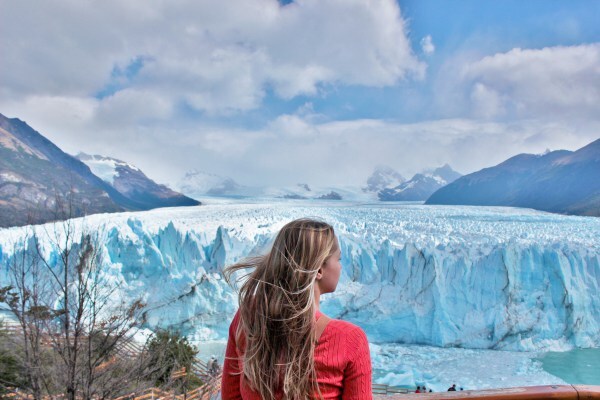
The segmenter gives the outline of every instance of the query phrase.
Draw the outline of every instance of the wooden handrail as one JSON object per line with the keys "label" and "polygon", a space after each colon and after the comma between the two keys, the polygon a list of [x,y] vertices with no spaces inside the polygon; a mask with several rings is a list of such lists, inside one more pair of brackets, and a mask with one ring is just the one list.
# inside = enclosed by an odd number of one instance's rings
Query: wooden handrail
{"label": "wooden handrail", "polygon": [[375,394],[386,394],[384,395],[393,394],[408,394],[409,390],[405,388],[401,388],[387,385],[383,384],[377,384],[373,383],[372,386],[372,393]]}
{"label": "wooden handrail", "polygon": [[517,387],[482,390],[428,393],[397,395],[374,395],[374,400],[384,400],[405,399],[409,396],[414,399],[423,397],[423,400],[444,399],[494,400],[544,400],[548,399],[581,400],[600,400],[600,386],[576,385],[547,385],[545,386]]}

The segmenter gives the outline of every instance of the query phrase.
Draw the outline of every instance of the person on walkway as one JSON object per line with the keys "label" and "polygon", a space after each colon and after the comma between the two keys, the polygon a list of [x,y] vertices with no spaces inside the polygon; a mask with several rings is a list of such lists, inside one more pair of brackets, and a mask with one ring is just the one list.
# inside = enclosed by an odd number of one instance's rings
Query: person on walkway
{"label": "person on walkway", "polygon": [[372,400],[371,378],[372,372],[367,337],[362,329],[348,322],[332,319],[319,311],[320,295],[335,292],[341,272],[341,250],[332,225],[313,219],[299,219],[286,224],[278,233],[270,251],[264,255],[247,259],[227,268],[224,274],[230,283],[235,272],[246,270],[239,293],[239,308],[230,326],[222,379],[222,399],[267,400],[326,399]]}
{"label": "person on walkway", "polygon": [[215,355],[212,355],[210,360],[209,361],[208,365],[209,373],[210,375],[214,376],[218,375],[220,368],[218,362],[218,361]]}
{"label": "person on walkway", "polygon": [[454,384],[447,390],[450,391],[456,391],[456,384]]}
{"label": "person on walkway", "polygon": [[419,386],[418,385],[415,391],[415,393],[421,393],[421,387]]}

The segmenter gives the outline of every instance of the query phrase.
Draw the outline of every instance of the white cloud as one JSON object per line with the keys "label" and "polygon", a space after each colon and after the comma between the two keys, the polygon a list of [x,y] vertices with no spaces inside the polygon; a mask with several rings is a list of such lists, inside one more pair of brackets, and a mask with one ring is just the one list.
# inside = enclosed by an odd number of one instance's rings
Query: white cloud
{"label": "white cloud", "polygon": [[[460,172],[467,173],[491,166],[521,152],[540,153],[547,148],[575,150],[598,138],[600,122],[596,120],[582,125],[538,119],[507,122],[488,122],[470,119],[446,119],[407,124],[397,122],[371,119],[325,122],[310,112],[310,107],[306,107],[307,112],[279,116],[261,129],[228,128],[197,121],[155,121],[147,125],[123,124],[117,129],[113,125],[95,120],[97,103],[59,98],[55,99],[38,99],[18,114],[4,113],[10,116],[18,116],[66,151],[72,153],[81,151],[112,156],[138,166],[150,177],[162,183],[175,183],[189,170],[194,168],[232,177],[242,183],[254,185],[286,185],[302,182],[314,184],[363,184],[376,165],[387,164],[409,177],[420,171],[448,163]],[[13,109],[10,104],[0,102],[0,109]],[[69,118],[69,111],[80,118]]]}
{"label": "white cloud", "polygon": [[486,119],[495,117],[499,115],[503,115],[505,111],[504,108],[503,101],[499,93],[483,84],[483,83],[478,82],[473,85],[470,98],[472,105],[472,112],[475,116]]}
{"label": "white cloud", "polygon": [[223,172],[243,182],[254,184],[293,184],[299,182],[307,182],[315,184],[363,184],[375,166],[382,163],[392,166],[406,176],[448,163],[460,172],[468,173],[497,164],[521,152],[540,153],[547,148],[575,150],[598,138],[600,123],[593,123],[585,127],[574,127],[569,124],[534,120],[507,123],[489,122],[467,119],[449,119],[407,124],[378,120],[360,120],[329,122],[314,122],[296,115],[280,117],[264,130],[244,133],[221,131],[221,135],[244,140],[244,151],[233,157],[227,157],[227,149],[221,149],[224,161],[213,164],[198,165],[197,168],[214,172]]}
{"label": "white cloud", "polygon": [[434,53],[435,51],[435,47],[432,41],[432,39],[431,35],[428,35],[423,38],[420,40],[421,47],[424,53],[429,55]]}
{"label": "white cloud", "polygon": [[470,104],[466,106],[473,110],[474,115],[487,117],[504,116],[523,118],[542,117],[555,118],[587,118],[598,119],[598,105],[600,101],[600,43],[586,45],[549,47],[541,49],[521,49],[517,48],[505,53],[500,53],[469,63],[463,67],[458,83],[468,93]]}
{"label": "white cloud", "polygon": [[[48,0],[32,6],[26,2],[4,2],[0,15],[0,46],[2,50],[1,93],[5,98],[24,98],[31,96],[91,97],[112,85],[113,92],[128,89],[174,104],[185,102],[192,107],[212,114],[250,110],[260,106],[267,88],[273,88],[276,94],[286,99],[299,95],[315,95],[323,84],[379,86],[394,85],[398,80],[423,76],[424,64],[417,60],[407,38],[405,24],[395,0],[299,0],[287,6],[280,6],[276,0],[182,1],[177,2],[134,0],[129,1],[75,2],[68,0]],[[140,103],[137,108],[145,104],[143,100],[129,95],[129,101]],[[141,56],[143,64],[129,70]]]}
{"label": "white cloud", "polygon": [[305,140],[309,138],[319,135],[319,132],[316,126],[312,124],[306,119],[297,115],[281,115],[271,122],[267,128],[268,131],[272,132],[274,136],[282,137],[297,138]]}
{"label": "white cloud", "polygon": [[[382,87],[406,79],[421,79],[426,66],[412,53],[399,7],[394,0],[297,0],[283,7],[275,0],[183,1],[110,0],[96,2],[49,0],[32,6],[24,1],[3,2],[0,11],[0,113],[21,118],[68,152],[100,153],[122,159],[137,165],[159,182],[173,182],[191,168],[229,175],[247,184],[336,183],[362,184],[373,167],[384,162],[408,176],[427,168],[449,163],[460,172],[470,172],[500,162],[514,154],[563,148],[576,149],[597,138],[600,127],[597,105],[600,101],[600,44],[521,50],[462,59],[443,67],[439,80],[444,84],[431,87],[434,105],[429,115],[444,115],[444,119],[409,124],[371,119],[326,122],[326,116],[317,114],[328,107],[314,106],[310,97],[294,114],[275,116],[261,128],[232,128],[207,121],[224,121],[218,118],[194,119],[181,110],[182,103],[211,116],[234,115],[259,108],[268,92],[285,99],[301,95],[320,96],[339,85]],[[400,107],[414,107],[417,117],[427,114],[425,100],[413,99],[409,88],[403,87]],[[420,41],[424,55],[436,52],[430,35]],[[229,125],[240,126],[234,117]]]}
{"label": "white cloud", "polygon": [[[94,99],[60,96],[29,96],[24,101],[11,99],[4,101],[0,101],[0,112],[8,117],[18,118],[26,122],[35,129],[40,131],[43,135],[47,135],[49,130],[51,132],[56,132],[60,134],[62,144],[71,142],[64,133],[69,132],[76,132],[79,130],[88,128],[93,121],[98,108],[98,102]],[[73,137],[76,140],[79,135]],[[63,131],[63,136],[59,133]]]}
{"label": "white cloud", "polygon": [[120,91],[98,102],[99,104],[95,118],[107,125],[110,124],[116,127],[124,126],[146,120],[164,119],[171,115],[171,104],[165,99],[161,97],[155,92],[128,88]]}

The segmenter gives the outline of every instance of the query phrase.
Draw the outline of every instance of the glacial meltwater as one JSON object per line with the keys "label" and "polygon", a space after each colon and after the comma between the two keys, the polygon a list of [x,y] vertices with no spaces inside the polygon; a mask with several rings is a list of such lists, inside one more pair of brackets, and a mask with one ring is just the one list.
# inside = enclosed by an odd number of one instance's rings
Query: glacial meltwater
{"label": "glacial meltwater", "polygon": [[600,348],[591,348],[589,349],[579,349],[563,352],[548,352],[541,355],[538,359],[542,364],[543,369],[547,372],[558,377],[571,384],[600,385]]}

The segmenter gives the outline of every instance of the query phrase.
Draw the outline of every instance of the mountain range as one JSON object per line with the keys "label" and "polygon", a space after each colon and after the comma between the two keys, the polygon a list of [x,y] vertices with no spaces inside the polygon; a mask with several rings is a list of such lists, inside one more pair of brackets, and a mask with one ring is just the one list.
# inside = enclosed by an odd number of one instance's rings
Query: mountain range
{"label": "mountain range", "polygon": [[519,154],[495,166],[466,175],[438,190],[427,199],[426,204],[476,205],[521,207],[565,214],[600,216],[600,139],[591,143],[575,151],[560,150],[548,152],[540,155],[528,154]]}
{"label": "mountain range", "polygon": [[160,207],[191,206],[200,204],[195,198],[206,196],[368,201],[423,201],[427,204],[506,206],[522,207],[566,214],[600,216],[600,138],[577,151],[557,150],[538,155],[530,154],[519,154],[495,166],[462,176],[448,165],[417,174],[407,181],[394,169],[386,166],[378,166],[367,180],[366,186],[317,186],[304,183],[280,187],[256,187],[240,185],[230,178],[192,170],[181,179],[177,187],[180,193],[153,181],[138,168],[124,161],[109,157],[81,153],[75,157],[66,153],[23,121],[0,114],[0,227],[31,224],[96,213],[144,210]]}
{"label": "mountain range", "polygon": [[199,202],[172,190],[164,185],[158,184],[148,177],[138,168],[126,162],[114,158],[97,155],[89,155],[84,153],[80,153],[75,157],[85,163],[95,175],[107,182],[121,194],[131,201],[135,202],[138,209],[151,209],[161,207],[190,206],[199,204]]}
{"label": "mountain range", "polygon": [[96,213],[145,210],[157,207],[181,205],[196,205],[200,202],[177,193],[158,189],[147,182],[148,187],[153,187],[149,192],[144,192],[141,175],[124,171],[124,175],[131,175],[130,184],[125,184],[125,179],[118,178],[116,182],[108,182],[95,175],[85,163],[63,151],[49,140],[21,120],[0,115],[0,227],[31,224]]}
{"label": "mountain range", "polygon": [[463,176],[454,170],[447,164],[430,172],[419,173],[415,175],[408,181],[400,183],[397,187],[381,189],[378,193],[378,198],[382,201],[422,201],[426,199],[437,190]]}
{"label": "mountain range", "polygon": [[243,198],[282,199],[315,200],[373,200],[372,194],[363,192],[358,186],[318,186],[301,183],[283,186],[243,186],[230,177],[194,170],[187,172],[181,180],[177,183],[176,188],[183,193],[193,198],[212,197]]}
{"label": "mountain range", "polygon": [[447,165],[428,172],[417,174],[409,181],[405,180],[400,173],[388,166],[382,165],[376,167],[367,180],[366,186],[354,185],[345,185],[322,186],[305,183],[298,183],[293,185],[256,187],[240,185],[232,178],[194,170],[187,172],[177,185],[178,190],[187,195],[196,198],[200,198],[204,196],[231,197],[280,198],[310,200],[391,201],[424,201],[436,190],[445,184],[452,181],[461,175]]}
{"label": "mountain range", "polygon": [[376,193],[389,188],[393,188],[398,186],[407,180],[403,176],[392,168],[388,166],[384,165],[378,165],[375,169],[371,175],[367,179],[367,185],[363,189],[364,192],[374,192]]}

